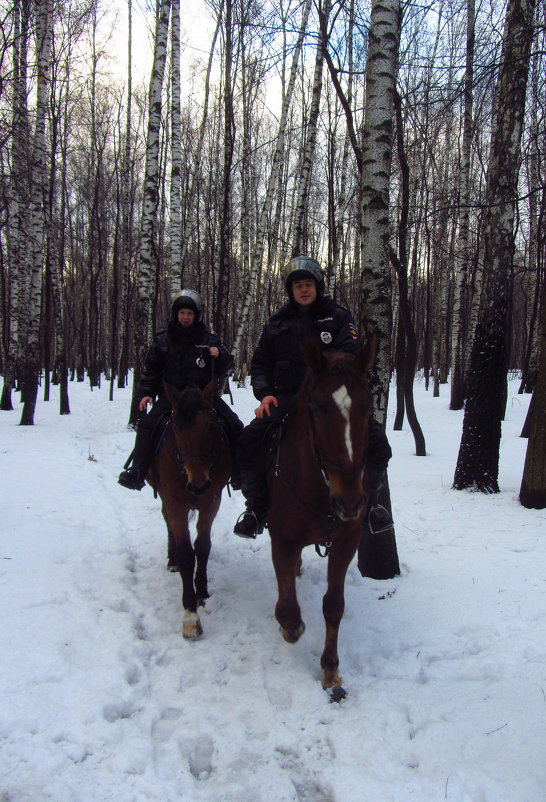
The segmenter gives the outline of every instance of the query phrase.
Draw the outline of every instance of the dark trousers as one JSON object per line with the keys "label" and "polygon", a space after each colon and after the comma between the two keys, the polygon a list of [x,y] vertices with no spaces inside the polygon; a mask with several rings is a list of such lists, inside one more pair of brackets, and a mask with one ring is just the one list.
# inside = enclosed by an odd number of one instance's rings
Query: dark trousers
{"label": "dark trousers", "polygon": [[289,399],[280,397],[278,407],[270,407],[271,415],[263,418],[255,418],[241,431],[240,440],[239,460],[242,481],[241,489],[247,501],[247,507],[253,510],[259,518],[264,517],[268,506],[268,495],[266,479],[266,473],[268,465],[268,446],[274,433],[280,425],[283,417],[288,409]]}

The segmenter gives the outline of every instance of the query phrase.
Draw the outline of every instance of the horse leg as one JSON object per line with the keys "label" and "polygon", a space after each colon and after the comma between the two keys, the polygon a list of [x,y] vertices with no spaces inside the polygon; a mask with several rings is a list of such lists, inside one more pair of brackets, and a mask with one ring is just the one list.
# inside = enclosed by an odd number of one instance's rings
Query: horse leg
{"label": "horse leg", "polygon": [[184,638],[198,638],[202,633],[202,628],[197,611],[197,598],[194,585],[195,555],[191,542],[188,524],[188,509],[178,505],[174,509],[169,507],[169,512],[164,511],[168,528],[172,534],[173,557],[179,571],[182,583],[182,605],[184,610],[182,632]]}
{"label": "horse leg", "polygon": [[169,571],[173,572],[177,572],[179,570],[175,554],[176,553],[174,539],[171,529],[168,526],[168,561],[167,566]]}
{"label": "horse leg", "polygon": [[273,536],[271,540],[272,550],[272,558],[278,586],[278,599],[275,609],[275,616],[280,626],[282,636],[288,643],[294,643],[301,637],[305,628],[297,598],[295,580],[298,567],[301,563],[301,546],[291,545]]}
{"label": "horse leg", "polygon": [[219,508],[221,496],[211,497],[211,502],[204,509],[200,510],[196,528],[197,534],[194,544],[194,550],[196,558],[195,583],[195,590],[198,604],[204,606],[206,598],[209,598],[207,569],[211,546],[211,532],[212,524]]}
{"label": "horse leg", "polygon": [[344,587],[347,570],[356,550],[358,542],[358,533],[352,538],[348,536],[346,541],[337,541],[328,558],[328,587],[323,599],[323,612],[326,628],[324,649],[320,661],[323,672],[322,686],[326,689],[342,685],[342,679],[338,671],[339,661],[337,648],[339,627],[344,611]]}

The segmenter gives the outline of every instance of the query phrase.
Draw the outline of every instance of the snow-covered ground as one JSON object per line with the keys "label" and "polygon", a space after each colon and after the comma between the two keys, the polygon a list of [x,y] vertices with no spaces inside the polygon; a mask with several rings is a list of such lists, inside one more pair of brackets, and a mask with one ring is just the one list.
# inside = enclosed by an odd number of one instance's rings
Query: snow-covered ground
{"label": "snow-covered ground", "polygon": [[[91,392],[86,384],[70,385],[71,416],[59,417],[56,389],[51,402],[38,404],[34,427],[19,427],[20,409],[0,413],[0,594],[1,612],[0,799],[4,802],[175,802],[286,802],[300,800],[318,802],[545,802],[546,786],[546,511],[527,511],[517,502],[526,444],[519,436],[530,397],[517,395],[517,380],[511,389],[501,447],[500,494],[488,496],[451,490],[463,415],[448,411],[449,388],[437,399],[416,383],[416,404],[430,456],[415,458],[411,431],[389,432],[394,454],[389,471],[402,576],[388,581],[363,580],[354,563],[348,573],[345,616],[340,631],[341,670],[349,697],[340,704],[331,704],[321,687],[319,662],[324,630],[320,605],[327,563],[307,548],[298,591],[307,630],[296,646],[283,642],[273,615],[276,593],[267,532],[251,543],[230,533],[244,502],[240,493],[225,497],[214,528],[210,572],[211,597],[202,615],[203,639],[188,643],[181,638],[180,579],[166,571],[166,536],[159,504],[148,487],[139,494],[120,487],[116,479],[134,440],[126,426],[131,391],[122,389],[109,403],[107,383]],[[234,390],[236,410],[247,422],[256,404],[249,389]]]}

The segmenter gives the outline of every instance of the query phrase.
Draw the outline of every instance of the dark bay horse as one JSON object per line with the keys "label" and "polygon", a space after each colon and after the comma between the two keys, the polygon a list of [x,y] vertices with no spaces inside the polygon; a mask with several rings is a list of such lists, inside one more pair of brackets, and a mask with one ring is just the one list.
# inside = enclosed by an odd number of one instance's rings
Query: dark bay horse
{"label": "dark bay horse", "polygon": [[[184,638],[197,638],[203,633],[198,611],[208,597],[207,565],[211,546],[211,528],[219,508],[223,489],[231,474],[231,457],[229,445],[221,429],[213,404],[215,385],[213,381],[204,389],[191,387],[181,392],[165,384],[165,390],[173,410],[163,441],[148,473],[147,480],[161,497],[163,515],[168,529],[170,561],[178,567],[183,586],[182,601],[184,610],[182,631]],[[196,526],[197,534],[192,546],[188,520],[195,509],[198,513]]]}
{"label": "dark bay horse", "polygon": [[337,647],[339,626],[344,612],[344,586],[347,569],[359,545],[363,522],[369,505],[370,489],[365,464],[372,399],[366,376],[375,356],[376,342],[374,337],[356,358],[340,352],[325,353],[312,340],[305,345],[305,357],[308,368],[301,390],[295,400],[279,445],[275,461],[268,475],[270,498],[268,524],[272,546],[272,557],[278,585],[278,599],[275,612],[283,637],[290,643],[296,642],[305,630],[296,593],[296,575],[300,572],[302,547],[315,544],[319,553],[328,554],[327,589],[323,599],[323,611],[326,627],[325,644],[321,659],[323,674],[322,684],[325,689],[334,688],[332,698],[338,700],[345,695],[338,669],[339,661]]}

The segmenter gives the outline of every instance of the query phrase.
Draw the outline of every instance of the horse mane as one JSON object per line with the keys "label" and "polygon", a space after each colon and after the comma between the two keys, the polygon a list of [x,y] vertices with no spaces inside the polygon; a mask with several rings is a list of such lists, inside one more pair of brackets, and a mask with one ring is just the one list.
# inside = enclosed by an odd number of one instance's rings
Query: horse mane
{"label": "horse mane", "polygon": [[197,386],[189,386],[181,395],[176,406],[176,415],[178,424],[182,426],[191,426],[195,424],[197,413],[208,408],[204,401],[202,392]]}

